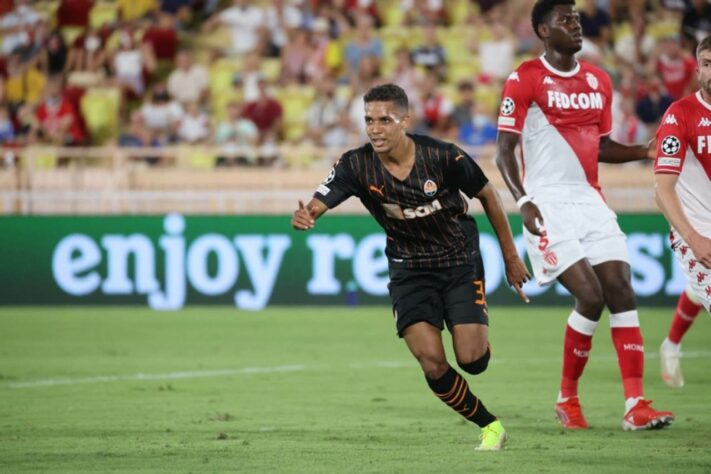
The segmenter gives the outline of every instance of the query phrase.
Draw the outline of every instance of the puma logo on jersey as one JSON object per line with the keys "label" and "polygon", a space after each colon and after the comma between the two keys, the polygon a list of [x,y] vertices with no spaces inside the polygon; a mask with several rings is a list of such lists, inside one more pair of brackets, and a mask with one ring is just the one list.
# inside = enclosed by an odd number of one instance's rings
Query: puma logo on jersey
{"label": "puma logo on jersey", "polygon": [[702,117],[699,122],[698,127],[704,127],[711,126],[711,120],[705,117]]}
{"label": "puma logo on jersey", "polygon": [[570,94],[558,91],[547,91],[548,97],[548,107],[553,107],[563,109],[588,110],[591,109],[603,109],[603,100],[601,92],[576,93]]}
{"label": "puma logo on jersey", "polygon": [[431,202],[415,208],[402,208],[396,204],[388,203],[381,203],[388,217],[402,220],[419,218],[428,216],[442,209],[442,205],[437,199]]}
{"label": "puma logo on jersey", "polygon": [[384,186],[379,187],[379,188],[373,185],[369,185],[368,189],[374,193],[379,195],[384,198],[384,191],[383,193]]}
{"label": "puma logo on jersey", "polygon": [[678,123],[676,119],[674,114],[668,114],[664,121],[664,124],[673,125],[678,125]]}
{"label": "puma logo on jersey", "polygon": [[545,76],[544,81],[543,79],[543,84],[546,85],[555,85],[555,83],[549,76]]}

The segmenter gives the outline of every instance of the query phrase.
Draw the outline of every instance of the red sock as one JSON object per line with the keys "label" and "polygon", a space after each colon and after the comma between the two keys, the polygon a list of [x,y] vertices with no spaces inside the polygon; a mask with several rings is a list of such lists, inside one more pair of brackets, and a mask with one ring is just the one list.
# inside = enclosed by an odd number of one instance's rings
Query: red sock
{"label": "red sock", "polygon": [[610,315],[610,320],[612,340],[617,352],[618,359],[623,385],[625,399],[643,396],[644,349],[642,335],[639,326],[638,314],[636,310]]}
{"label": "red sock", "polygon": [[592,336],[598,323],[590,320],[573,310],[570,316],[566,327],[564,345],[562,374],[560,390],[560,397],[564,399],[578,396],[578,381],[589,358],[589,354],[592,343]]}
{"label": "red sock", "polygon": [[676,308],[673,320],[669,331],[668,338],[672,343],[676,344],[680,343],[684,335],[692,324],[702,308],[702,306],[692,301],[685,290],[680,296]]}

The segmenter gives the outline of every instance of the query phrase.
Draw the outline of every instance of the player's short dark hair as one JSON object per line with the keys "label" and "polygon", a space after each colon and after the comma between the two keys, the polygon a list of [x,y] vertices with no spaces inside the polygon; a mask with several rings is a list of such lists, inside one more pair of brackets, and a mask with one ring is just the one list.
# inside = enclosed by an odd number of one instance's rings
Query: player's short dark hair
{"label": "player's short dark hair", "polygon": [[409,101],[407,95],[403,89],[397,85],[389,83],[391,84],[386,84],[374,86],[364,95],[364,103],[375,102],[393,102],[398,107],[404,111],[407,112],[409,108]]}
{"label": "player's short dark hair", "polygon": [[563,5],[570,5],[575,6],[575,0],[538,0],[532,9],[531,20],[534,33],[540,38],[540,36],[537,29],[538,25],[547,21],[550,14],[556,6]]}
{"label": "player's short dark hair", "polygon": [[696,55],[698,59],[700,53],[703,51],[707,50],[711,50],[711,36],[706,36],[698,45],[696,49]]}

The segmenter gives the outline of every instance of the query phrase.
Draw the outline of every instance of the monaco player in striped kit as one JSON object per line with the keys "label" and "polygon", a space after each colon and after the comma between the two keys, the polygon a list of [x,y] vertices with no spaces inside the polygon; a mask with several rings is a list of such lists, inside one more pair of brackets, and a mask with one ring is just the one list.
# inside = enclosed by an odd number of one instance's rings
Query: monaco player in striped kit
{"label": "monaco player in striped kit", "polygon": [[[545,53],[539,58],[524,62],[508,79],[504,87],[498,124],[497,164],[521,211],[529,256],[538,284],[545,285],[559,281],[575,298],[575,308],[569,316],[565,333],[561,384],[555,411],[562,426],[571,429],[588,428],[578,397],[578,381],[588,360],[593,336],[605,306],[609,309],[612,340],[617,352],[625,399],[623,427],[628,430],[666,427],[673,419],[672,412],[654,410],[643,395],[644,348],[631,280],[625,238],[617,222],[615,213],[607,206],[597,181],[598,161],[618,163],[648,159],[648,148],[624,146],[610,140],[612,88],[609,76],[599,68],[576,60],[575,55],[582,47],[582,31],[574,0],[539,0],[532,10],[532,26],[545,45]],[[521,141],[523,181],[515,152]]]}
{"label": "monaco player in striped kit", "polygon": [[700,90],[672,104],[663,118],[657,132],[657,149],[655,167],[655,192],[658,205],[671,225],[670,237],[672,249],[686,276],[688,288],[680,301],[669,335],[662,344],[660,352],[662,378],[670,387],[681,387],[684,383],[679,363],[681,337],[691,324],[698,311],[697,303],[711,312],[711,37],[706,37],[697,47],[697,71]]}

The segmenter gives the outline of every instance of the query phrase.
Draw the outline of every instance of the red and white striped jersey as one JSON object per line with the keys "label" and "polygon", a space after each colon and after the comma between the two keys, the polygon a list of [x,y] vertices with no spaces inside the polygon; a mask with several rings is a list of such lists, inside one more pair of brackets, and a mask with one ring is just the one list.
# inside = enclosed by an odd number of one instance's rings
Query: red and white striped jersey
{"label": "red and white striped jersey", "polygon": [[612,88],[610,78],[603,70],[583,62],[578,62],[572,71],[558,71],[543,56],[525,62],[509,76],[504,87],[498,121],[498,131],[521,133],[522,163],[525,191],[539,202],[553,201],[562,202],[600,202],[602,199],[598,182],[598,154],[600,137],[611,133],[611,116]]}
{"label": "red and white striped jersey", "polygon": [[676,190],[687,218],[696,231],[711,239],[711,104],[705,101],[700,90],[673,103],[667,110],[657,131],[657,157],[655,163],[655,173],[673,173],[679,175]]}

